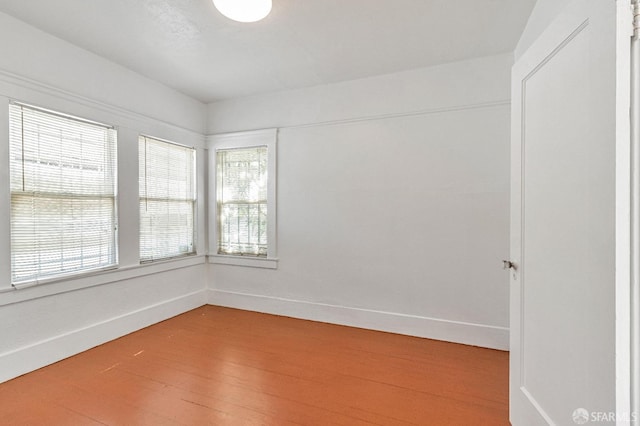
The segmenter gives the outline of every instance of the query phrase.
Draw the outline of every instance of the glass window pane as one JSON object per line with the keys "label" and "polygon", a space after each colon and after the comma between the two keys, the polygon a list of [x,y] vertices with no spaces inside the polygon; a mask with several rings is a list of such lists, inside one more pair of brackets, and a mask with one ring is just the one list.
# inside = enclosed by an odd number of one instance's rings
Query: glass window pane
{"label": "glass window pane", "polygon": [[217,151],[217,188],[218,228],[219,232],[218,253],[223,254],[262,256],[267,255],[267,154],[267,147],[261,147],[221,150]]}

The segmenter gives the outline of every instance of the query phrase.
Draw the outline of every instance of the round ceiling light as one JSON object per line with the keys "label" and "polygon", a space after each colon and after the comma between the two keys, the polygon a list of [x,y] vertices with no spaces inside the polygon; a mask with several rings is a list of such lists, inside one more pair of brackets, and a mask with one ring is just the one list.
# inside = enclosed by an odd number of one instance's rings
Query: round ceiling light
{"label": "round ceiling light", "polygon": [[240,22],[256,22],[266,17],[270,12],[272,8],[272,0],[213,0],[215,7],[225,16],[230,19]]}

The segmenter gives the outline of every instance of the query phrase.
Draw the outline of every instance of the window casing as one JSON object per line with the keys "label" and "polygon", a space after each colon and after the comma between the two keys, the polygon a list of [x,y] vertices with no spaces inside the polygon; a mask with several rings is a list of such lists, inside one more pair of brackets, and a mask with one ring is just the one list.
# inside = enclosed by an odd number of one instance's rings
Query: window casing
{"label": "window casing", "polygon": [[10,149],[11,231],[11,280],[16,285],[117,266],[116,164],[117,134],[113,127],[51,111],[12,102],[9,106]]}
{"label": "window casing", "polygon": [[210,197],[212,204],[210,211],[210,262],[221,263],[245,266],[262,267],[275,269],[277,265],[276,250],[276,147],[277,129],[264,130],[209,136],[210,168]]}
{"label": "window casing", "polygon": [[145,136],[139,136],[139,182],[140,204],[140,261],[146,262],[177,257],[195,253],[195,210],[196,204],[195,161],[195,149]]}

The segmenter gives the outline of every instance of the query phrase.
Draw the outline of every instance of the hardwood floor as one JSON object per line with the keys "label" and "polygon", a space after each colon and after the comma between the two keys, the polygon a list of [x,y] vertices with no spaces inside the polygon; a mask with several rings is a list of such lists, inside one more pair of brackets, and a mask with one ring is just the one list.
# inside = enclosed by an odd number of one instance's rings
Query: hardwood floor
{"label": "hardwood floor", "polygon": [[88,351],[0,385],[0,424],[7,425],[287,425],[508,425],[508,353],[468,346],[210,306],[205,306]]}

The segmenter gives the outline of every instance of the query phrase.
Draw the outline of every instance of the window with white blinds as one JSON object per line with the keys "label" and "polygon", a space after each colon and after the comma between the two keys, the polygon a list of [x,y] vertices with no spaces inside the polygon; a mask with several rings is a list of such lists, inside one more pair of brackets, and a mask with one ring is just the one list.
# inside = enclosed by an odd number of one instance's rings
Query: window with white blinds
{"label": "window with white blinds", "polygon": [[11,274],[13,283],[17,284],[113,266],[117,263],[116,232],[116,132],[113,127],[42,109],[11,102],[9,106],[10,118],[10,179],[11,201]]}
{"label": "window with white blinds", "polygon": [[217,151],[217,181],[218,254],[233,255],[242,255],[266,257],[268,253],[267,229],[268,159],[268,150],[266,146],[248,148],[222,149]]}
{"label": "window with white blinds", "polygon": [[140,204],[140,260],[145,262],[191,254],[195,253],[194,236],[194,216],[196,199],[195,176],[195,149],[148,137],[139,136],[139,182]]}

